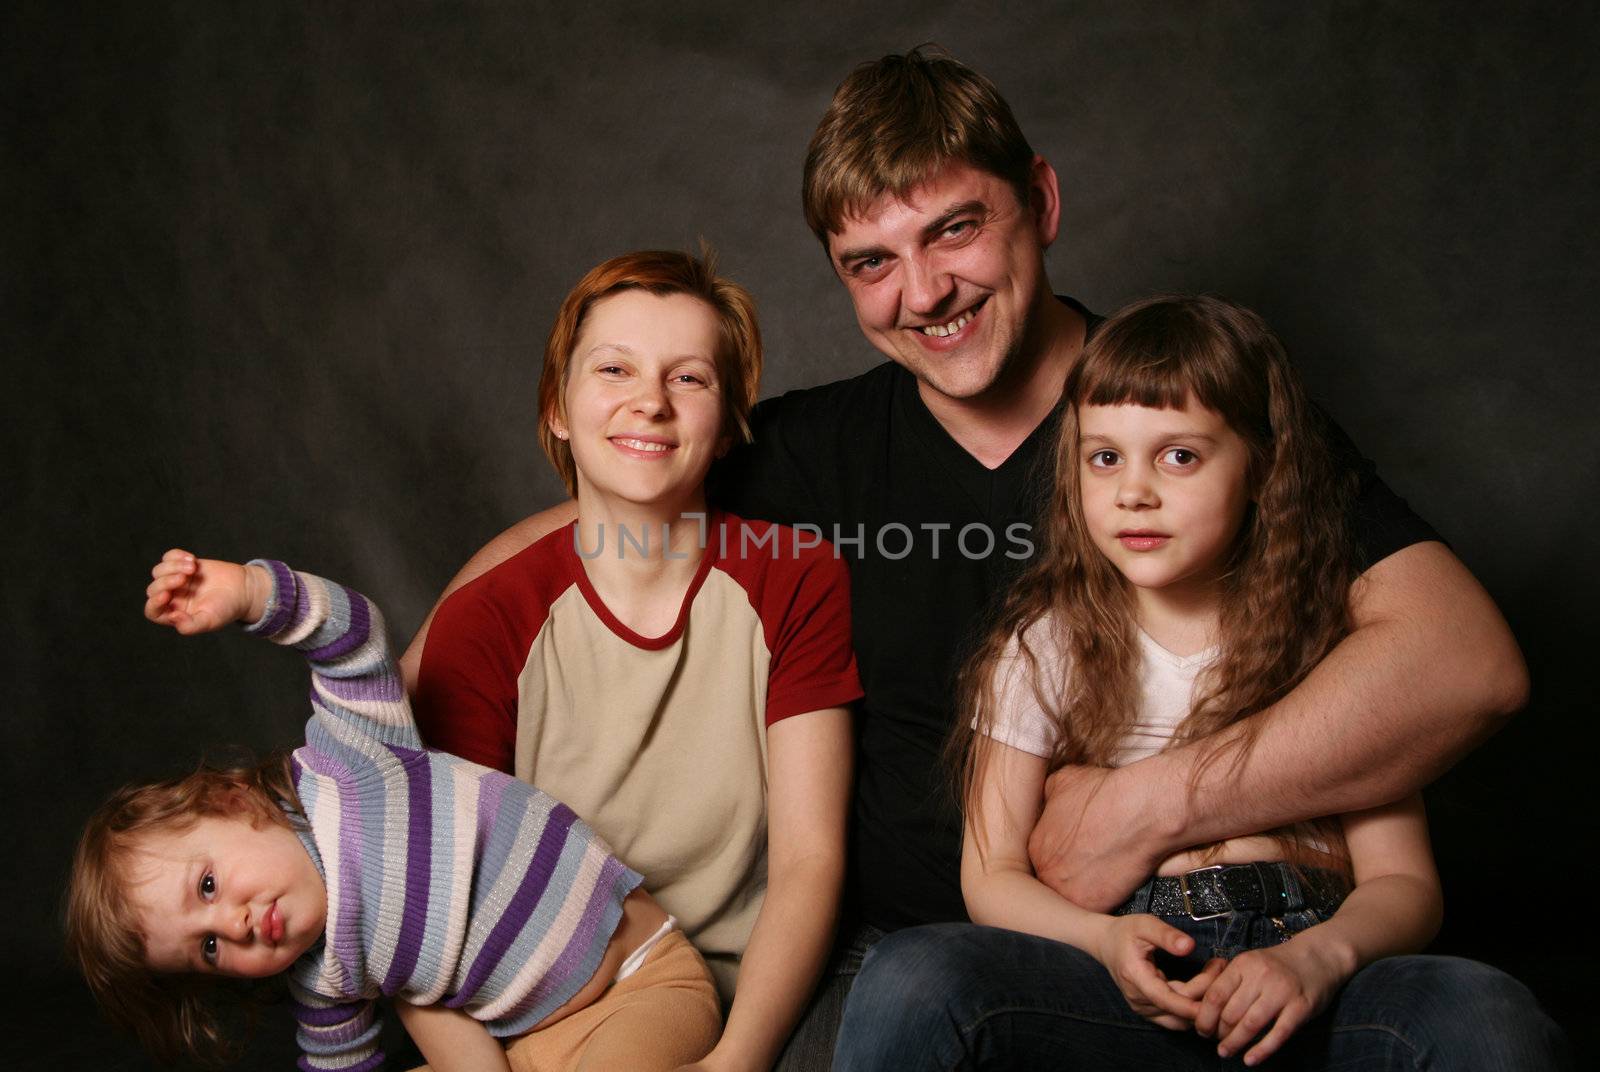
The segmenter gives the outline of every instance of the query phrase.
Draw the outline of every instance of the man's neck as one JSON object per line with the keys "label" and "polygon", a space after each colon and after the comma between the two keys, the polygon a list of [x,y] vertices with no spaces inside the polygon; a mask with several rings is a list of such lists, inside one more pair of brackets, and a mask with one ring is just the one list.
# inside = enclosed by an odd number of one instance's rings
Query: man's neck
{"label": "man's neck", "polygon": [[929,411],[954,440],[985,467],[993,470],[1005,462],[1057,405],[1069,371],[1081,353],[1087,326],[1083,316],[1075,309],[1051,296],[1043,305],[1017,358],[1010,362],[997,381],[981,395],[964,399],[953,399],[930,388],[925,381],[918,381],[919,394]]}

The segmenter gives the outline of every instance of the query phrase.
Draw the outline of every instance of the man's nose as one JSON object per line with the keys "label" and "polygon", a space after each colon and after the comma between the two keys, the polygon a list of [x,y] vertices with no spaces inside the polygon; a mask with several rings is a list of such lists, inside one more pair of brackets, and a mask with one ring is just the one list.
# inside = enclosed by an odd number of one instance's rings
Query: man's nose
{"label": "man's nose", "polygon": [[953,276],[942,267],[936,258],[926,255],[914,255],[905,260],[905,275],[903,287],[903,300],[908,310],[920,317],[925,317],[943,312],[953,291]]}

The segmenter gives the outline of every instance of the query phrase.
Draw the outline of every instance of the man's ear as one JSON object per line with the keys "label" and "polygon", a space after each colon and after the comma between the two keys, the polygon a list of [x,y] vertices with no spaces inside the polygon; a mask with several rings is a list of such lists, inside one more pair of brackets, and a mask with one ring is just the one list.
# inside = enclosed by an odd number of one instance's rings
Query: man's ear
{"label": "man's ear", "polygon": [[1029,207],[1034,217],[1036,232],[1042,248],[1048,248],[1055,240],[1058,234],[1060,219],[1060,197],[1058,177],[1052,166],[1041,156],[1036,154],[1030,167],[1029,188]]}

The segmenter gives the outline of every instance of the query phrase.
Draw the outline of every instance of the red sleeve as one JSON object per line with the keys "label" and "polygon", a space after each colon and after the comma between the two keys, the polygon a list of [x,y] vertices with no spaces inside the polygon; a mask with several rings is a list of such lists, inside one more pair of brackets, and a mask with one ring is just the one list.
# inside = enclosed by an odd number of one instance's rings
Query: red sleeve
{"label": "red sleeve", "polygon": [[424,648],[413,702],[418,725],[425,745],[512,774],[519,699],[518,684],[532,640],[542,626],[549,604],[539,589],[537,544],[459,589],[442,604],[432,622]]}
{"label": "red sleeve", "polygon": [[781,527],[775,554],[769,559],[756,602],[771,653],[765,713],[766,725],[797,714],[847,705],[863,695],[853,651],[848,570],[828,542],[796,551],[795,531]]}

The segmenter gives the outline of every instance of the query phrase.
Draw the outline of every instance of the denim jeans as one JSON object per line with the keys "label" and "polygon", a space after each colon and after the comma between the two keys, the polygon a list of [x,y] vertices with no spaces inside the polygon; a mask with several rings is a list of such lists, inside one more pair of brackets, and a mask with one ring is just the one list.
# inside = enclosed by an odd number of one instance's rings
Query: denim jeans
{"label": "denim jeans", "polygon": [[[1133,1012],[1098,960],[1068,945],[1020,933],[968,924],[943,924],[899,930],[880,941],[867,956],[845,1008],[834,1066],[838,1072],[873,1070],[1208,1070],[1244,1067],[1238,1057],[1220,1059],[1213,1039],[1162,1029]],[[1473,961],[1440,956],[1408,956],[1382,959],[1356,973],[1321,1016],[1302,1026],[1266,1067],[1274,1069],[1419,1070],[1552,1070],[1572,1067],[1564,1038],[1527,989],[1504,972]],[[1161,918],[1197,938],[1189,972],[1213,955],[1229,956],[1283,939],[1278,924],[1255,912],[1196,922],[1185,916]],[[1317,922],[1314,912],[1282,920],[1291,931]],[[1185,968],[1168,961],[1169,974],[1183,978]]]}
{"label": "denim jeans", "polygon": [[775,1066],[775,1072],[830,1072],[836,1041],[845,1003],[866,954],[884,935],[884,931],[863,923],[840,937],[809,1004],[791,1035]]}

